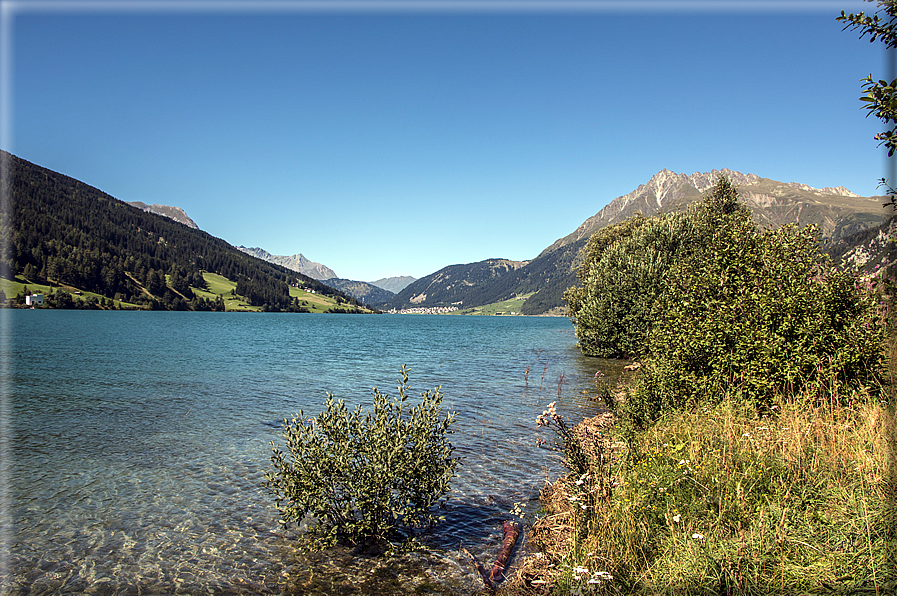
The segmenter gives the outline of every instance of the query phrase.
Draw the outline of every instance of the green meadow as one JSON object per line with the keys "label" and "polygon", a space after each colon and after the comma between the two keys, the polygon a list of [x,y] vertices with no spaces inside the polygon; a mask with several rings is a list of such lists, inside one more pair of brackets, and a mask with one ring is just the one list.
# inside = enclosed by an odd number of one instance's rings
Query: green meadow
{"label": "green meadow", "polygon": [[513,316],[521,314],[521,308],[525,301],[534,293],[529,293],[507,300],[489,304],[482,306],[463,309],[449,313],[456,315],[504,316]]}

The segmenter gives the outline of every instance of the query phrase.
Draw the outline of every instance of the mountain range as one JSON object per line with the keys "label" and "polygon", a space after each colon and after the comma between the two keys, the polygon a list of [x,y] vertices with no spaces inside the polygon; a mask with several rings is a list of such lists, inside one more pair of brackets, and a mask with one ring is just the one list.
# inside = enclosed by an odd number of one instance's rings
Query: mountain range
{"label": "mountain range", "polygon": [[387,302],[395,296],[395,293],[384,289],[371,283],[346,279],[334,278],[321,280],[325,284],[346,294],[367,305],[379,304]]}
{"label": "mountain range", "polygon": [[[273,255],[260,248],[237,247],[236,251],[283,268],[260,274],[268,284],[283,284],[285,269],[301,274],[305,287],[323,283],[330,290],[383,310],[436,307],[473,308],[516,298],[525,300],[520,310],[521,314],[564,314],[564,290],[578,283],[576,271],[580,263],[580,252],[590,236],[602,227],[620,222],[639,212],[646,216],[682,210],[700,198],[724,174],[737,186],[741,200],[751,209],[757,223],[768,228],[789,223],[818,225],[826,252],[847,266],[866,269],[895,262],[897,219],[882,207],[885,196],[861,197],[843,187],[816,188],[796,182],[781,182],[728,169],[686,175],[664,169],[628,194],[613,199],[569,234],[558,239],[529,262],[492,258],[473,263],[449,265],[419,280],[406,276],[368,282],[340,279],[330,267],[307,260],[300,252],[290,257]],[[129,243],[121,257],[114,257],[114,267],[104,262],[102,271],[93,272],[81,251],[55,244],[37,229],[20,229],[22,221],[48,228],[40,219],[51,211],[18,213],[20,202],[15,201],[17,211],[12,220],[16,229],[3,228],[0,235],[15,236],[14,253],[2,255],[1,261],[17,269],[29,260],[35,272],[61,275],[72,268],[91,279],[105,279],[109,282],[94,281],[98,288],[105,284],[132,293],[137,290],[118,280],[132,277],[126,256],[137,250],[135,233],[115,230],[116,238]],[[203,236],[188,240],[178,229],[148,220],[137,223],[132,216],[127,224],[144,243],[147,230],[154,245],[147,245],[141,266],[141,275],[170,266],[160,254],[177,237],[179,242],[192,242],[189,259],[177,261],[184,272],[195,276],[202,266],[209,271],[210,256],[199,254],[207,246],[215,252],[215,264],[231,278],[250,278],[241,270],[249,264],[224,253],[230,247],[202,232],[181,208],[133,202],[128,206],[181,223],[184,227]],[[74,197],[83,202],[79,212],[90,215],[91,225],[99,225],[107,208],[119,202],[82,183],[7,154],[13,167],[13,196],[32,202],[38,196],[68,211]],[[93,231],[77,232],[66,222],[65,243],[74,234],[97,234]],[[124,212],[110,211],[110,217],[123,218]],[[273,295],[267,295],[269,305],[274,304]],[[112,250],[99,243],[101,251]]]}
{"label": "mountain range", "polygon": [[300,253],[290,256],[274,255],[260,248],[247,248],[240,245],[239,250],[256,257],[301,273],[317,280],[350,296],[367,304],[385,303],[394,297],[396,292],[400,291],[416,279],[410,276],[406,276],[383,278],[374,282],[368,282],[344,279],[339,278],[333,270],[322,264],[310,261]]}
{"label": "mountain range", "polygon": [[309,260],[300,253],[289,256],[273,255],[266,251],[260,248],[249,248],[242,246],[236,247],[242,251],[253,256],[298,272],[317,280],[321,281],[337,277],[336,273],[327,266]]}
{"label": "mountain range", "polygon": [[792,223],[802,226],[813,224],[819,226],[826,251],[853,267],[865,268],[894,261],[894,243],[889,241],[897,230],[893,217],[885,221],[884,196],[861,197],[843,187],[816,188],[796,182],[786,183],[726,169],[688,175],[675,173],[664,169],[630,193],[614,199],[570,234],[559,239],[530,261],[518,262],[490,259],[475,263],[446,267],[409,285],[388,302],[377,306],[382,309],[445,306],[474,307],[522,296],[529,296],[520,311],[524,314],[562,314],[564,308],[563,293],[566,288],[578,284],[576,270],[580,262],[579,252],[591,235],[602,227],[623,221],[638,212],[646,216],[681,210],[697,200],[724,174],[738,187],[740,199],[752,210],[755,219],[761,226],[772,227]]}
{"label": "mountain range", "polygon": [[393,293],[397,293],[401,291],[416,280],[416,278],[409,276],[395,276],[393,277],[383,278],[370,282],[371,284]]}
{"label": "mountain range", "polygon": [[[628,194],[615,198],[571,233],[559,239],[530,261],[515,261],[493,258],[473,263],[450,265],[419,280],[413,278],[390,278],[371,283],[319,277],[323,282],[369,304],[385,310],[443,306],[476,307],[518,297],[528,297],[521,310],[523,314],[562,314],[564,309],[563,294],[566,288],[578,283],[579,252],[591,235],[601,227],[620,222],[639,212],[646,216],[681,210],[697,200],[724,174],[738,187],[741,200],[751,209],[758,224],[769,228],[793,222],[801,226],[813,224],[819,227],[828,252],[852,266],[861,268],[881,263],[892,244],[888,241],[897,231],[897,221],[883,226],[883,196],[862,197],[841,186],[818,188],[796,182],[781,182],[728,169],[683,174],[664,169]],[[255,255],[289,267],[285,262],[273,260],[263,250]],[[375,292],[371,285],[387,289],[393,294]],[[385,283],[397,279],[402,281],[391,286]]]}

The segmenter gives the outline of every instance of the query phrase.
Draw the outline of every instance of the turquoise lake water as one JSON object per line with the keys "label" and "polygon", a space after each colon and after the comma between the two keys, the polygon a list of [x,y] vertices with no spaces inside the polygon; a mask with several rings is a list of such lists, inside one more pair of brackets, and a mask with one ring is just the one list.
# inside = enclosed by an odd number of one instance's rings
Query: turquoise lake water
{"label": "turquoise lake water", "polygon": [[393,395],[403,363],[409,366],[413,395],[441,384],[446,409],[458,412],[452,440],[462,461],[449,498],[445,521],[426,537],[423,557],[430,579],[451,594],[476,588],[477,576],[461,554],[461,547],[487,561],[501,541],[500,524],[517,501],[533,514],[541,487],[562,472],[555,453],[538,446],[537,417],[548,402],[557,400],[560,413],[574,419],[595,413],[593,376],[598,369],[612,375],[621,363],[585,357],[578,353],[571,323],[563,318],[396,315],[364,316],[334,315],[17,310],[4,312],[0,345],[5,366],[6,465],[12,529],[5,533],[10,557],[5,562],[4,594],[94,593],[99,594],[177,593],[272,594],[289,592],[290,575],[328,563],[292,551],[293,528],[281,528],[271,495],[262,486],[273,442],[280,440],[279,421],[300,411],[318,413],[328,391],[350,404],[369,403],[372,386]]}

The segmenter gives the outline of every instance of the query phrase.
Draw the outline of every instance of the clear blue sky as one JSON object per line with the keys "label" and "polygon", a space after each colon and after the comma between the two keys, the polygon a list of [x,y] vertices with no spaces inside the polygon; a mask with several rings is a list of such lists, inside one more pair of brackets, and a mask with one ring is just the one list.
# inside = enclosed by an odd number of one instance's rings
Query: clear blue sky
{"label": "clear blue sky", "polygon": [[861,195],[878,195],[877,180],[884,176],[884,156],[873,137],[881,124],[860,108],[861,78],[871,73],[883,79],[885,56],[881,43],[869,44],[834,20],[841,11],[874,10],[877,5],[855,1],[699,2],[565,2],[562,10],[549,3],[483,3],[291,2],[34,2],[3,3],[3,148],[27,160],[84,181],[120,199],[180,206],[206,231],[235,245],[259,246],[275,254],[302,254],[335,270],[340,277],[369,281],[392,275],[425,276],[445,266],[491,258],[530,259],[620,195],[628,193],[663,168],[686,173],[725,168],[818,187],[842,185]]}

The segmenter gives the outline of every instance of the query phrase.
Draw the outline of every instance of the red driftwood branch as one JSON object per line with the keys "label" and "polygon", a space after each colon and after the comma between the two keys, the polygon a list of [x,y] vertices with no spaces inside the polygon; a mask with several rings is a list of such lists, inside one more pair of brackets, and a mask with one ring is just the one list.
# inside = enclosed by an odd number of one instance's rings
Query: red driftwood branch
{"label": "red driftwood branch", "polygon": [[517,541],[519,534],[519,525],[508,520],[503,521],[503,540],[502,545],[495,563],[490,574],[490,580],[493,585],[500,583],[503,578],[503,574],[505,567],[510,559],[511,553]]}
{"label": "red driftwood branch", "polygon": [[490,573],[476,559],[472,554],[465,550],[465,552],[478,571],[486,587],[490,589],[495,589],[500,582],[504,579],[503,573],[519,536],[520,528],[516,523],[507,520],[503,522],[503,541],[495,563]]}

